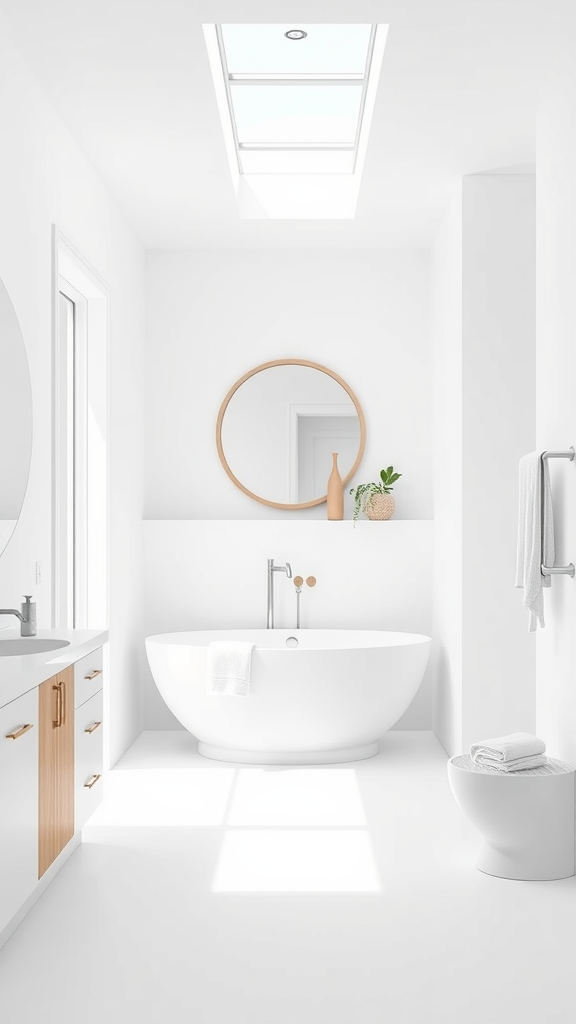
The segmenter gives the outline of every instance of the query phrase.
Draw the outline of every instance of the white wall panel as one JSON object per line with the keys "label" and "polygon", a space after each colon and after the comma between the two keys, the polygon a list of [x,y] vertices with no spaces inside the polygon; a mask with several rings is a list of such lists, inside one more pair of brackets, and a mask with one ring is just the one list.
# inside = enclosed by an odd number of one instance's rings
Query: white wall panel
{"label": "white wall panel", "polygon": [[[146,464],[145,516],[152,518],[282,519],[285,513],[258,504],[238,490],[224,472],[217,455],[214,436],[218,409],[230,386],[247,371],[265,361],[283,357],[304,358],[323,364],[340,374],[357,395],[366,416],[367,438],[364,458],[355,479],[360,482],[376,479],[379,469],[392,463],[404,474],[395,491],[399,519],[431,518],[432,510],[431,411],[429,313],[429,257],[426,251],[257,250],[244,252],[212,251],[150,251],[147,255]],[[324,505],[292,514],[297,519],[326,519]],[[347,496],[347,514],[351,513],[351,499]]]}
{"label": "white wall panel", "polygon": [[[537,227],[538,239],[537,272],[537,442],[539,449],[564,449],[576,443],[576,305],[574,300],[576,276],[576,71],[574,64],[576,41],[576,10],[563,20],[559,35],[551,40],[550,57],[552,64],[549,88],[542,98],[537,125]],[[537,634],[537,729],[546,741],[551,754],[576,764],[576,581],[567,577],[553,577],[551,589],[544,592],[546,627]],[[576,464],[553,459],[550,465],[554,506],[557,564],[576,563]]]}

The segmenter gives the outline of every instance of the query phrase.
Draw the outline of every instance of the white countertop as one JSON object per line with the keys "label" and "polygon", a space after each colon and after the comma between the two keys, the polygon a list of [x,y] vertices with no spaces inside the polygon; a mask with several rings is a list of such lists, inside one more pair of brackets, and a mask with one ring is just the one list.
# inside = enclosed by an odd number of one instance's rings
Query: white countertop
{"label": "white countertop", "polygon": [[[1,707],[63,670],[106,643],[108,639],[108,630],[45,630],[39,629],[36,635],[39,639],[59,639],[68,641],[69,645],[55,650],[31,654],[0,657],[0,707]],[[20,638],[20,630],[0,629],[0,640]]]}

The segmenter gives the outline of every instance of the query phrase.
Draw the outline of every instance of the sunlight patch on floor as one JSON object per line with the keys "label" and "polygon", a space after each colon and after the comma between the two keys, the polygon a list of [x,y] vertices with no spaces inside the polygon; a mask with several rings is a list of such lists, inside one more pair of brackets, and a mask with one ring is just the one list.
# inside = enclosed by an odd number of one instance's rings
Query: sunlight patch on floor
{"label": "sunlight patch on floor", "polygon": [[366,826],[366,818],[355,770],[347,769],[336,771],[332,769],[302,769],[293,771],[269,771],[239,770],[227,821],[230,826],[262,826],[266,827],[285,826],[331,827],[338,826]]}
{"label": "sunlight patch on floor", "polygon": [[380,892],[381,887],[371,842],[366,830],[237,829],[226,833],[220,853],[212,888],[216,892]]}
{"label": "sunlight patch on floor", "polygon": [[381,885],[355,769],[251,769],[212,766],[191,771],[180,769],[129,769],[108,773],[104,802],[90,820],[84,838],[96,842],[100,827],[199,827],[220,829],[219,850],[213,870],[212,892],[381,892]]}
{"label": "sunlight patch on floor", "polygon": [[89,820],[89,827],[110,826],[141,827],[146,826],[216,827],[223,824],[235,774],[235,768],[212,769],[206,770],[198,769],[193,772],[176,769],[150,770],[127,770],[110,772],[106,779],[105,797],[102,805]]}

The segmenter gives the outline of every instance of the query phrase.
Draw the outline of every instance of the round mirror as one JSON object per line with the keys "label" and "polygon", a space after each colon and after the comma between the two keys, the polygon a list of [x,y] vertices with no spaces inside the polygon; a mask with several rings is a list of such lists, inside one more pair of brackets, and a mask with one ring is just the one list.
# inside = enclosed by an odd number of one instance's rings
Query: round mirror
{"label": "round mirror", "polygon": [[27,486],[32,444],[32,402],[30,378],[25,345],[15,311],[5,288],[0,280],[0,555],[6,546],[14,530],[20,514]]}
{"label": "round mirror", "polygon": [[261,503],[281,509],[307,508],[326,501],[327,484],[333,463],[332,453],[338,453],[338,468],[345,484],[358,468],[364,450],[365,428],[363,412],[356,397],[344,380],[328,368],[312,362],[293,359],[282,359],[263,364],[248,372],[235,383],[224,399],[217,419],[216,440],[220,459],[229,477],[242,491]]}

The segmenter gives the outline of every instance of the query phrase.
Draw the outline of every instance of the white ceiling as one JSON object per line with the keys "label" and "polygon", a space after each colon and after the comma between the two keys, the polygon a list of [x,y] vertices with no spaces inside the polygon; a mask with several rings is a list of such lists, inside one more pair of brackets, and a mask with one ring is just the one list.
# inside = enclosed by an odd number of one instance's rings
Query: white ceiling
{"label": "white ceiling", "polygon": [[[269,0],[48,0],[0,0],[0,4],[16,41],[40,83],[147,247],[262,246],[428,246],[447,200],[460,176],[534,164],[535,73],[544,4],[541,0],[325,0],[280,0],[271,7]],[[203,22],[270,22],[387,22],[390,27],[356,218],[352,221],[240,221],[232,188],[202,30]]]}

